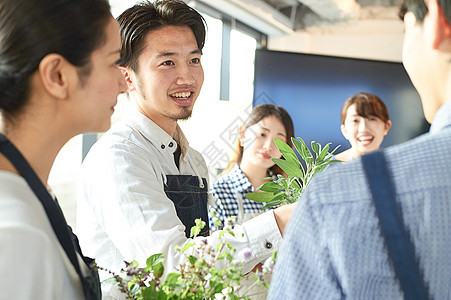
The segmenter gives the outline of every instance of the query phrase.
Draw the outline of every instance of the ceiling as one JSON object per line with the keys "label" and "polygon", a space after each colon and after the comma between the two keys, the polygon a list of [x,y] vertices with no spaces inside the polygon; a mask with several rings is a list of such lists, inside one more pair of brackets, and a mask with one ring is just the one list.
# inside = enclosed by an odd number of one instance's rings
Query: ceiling
{"label": "ceiling", "polygon": [[308,27],[347,21],[351,19],[383,19],[396,17],[397,10],[402,0],[261,0],[261,2],[268,4],[276,10],[286,16],[290,21],[293,30],[304,29]]}
{"label": "ceiling", "polygon": [[[331,26],[352,21],[370,20],[379,21],[390,21],[397,20],[398,7],[403,0],[199,0],[196,2],[201,2],[228,14],[232,17],[250,22],[261,22],[274,28],[281,33],[285,33],[317,27]],[[266,32],[264,33],[273,34],[276,32]],[[257,28],[262,28],[257,25]]]}

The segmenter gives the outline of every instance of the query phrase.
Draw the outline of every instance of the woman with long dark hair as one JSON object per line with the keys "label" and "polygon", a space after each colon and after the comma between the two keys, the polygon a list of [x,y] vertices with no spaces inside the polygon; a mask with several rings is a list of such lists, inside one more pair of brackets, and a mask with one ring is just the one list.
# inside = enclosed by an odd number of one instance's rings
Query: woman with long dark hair
{"label": "woman with long dark hair", "polygon": [[120,44],[119,26],[110,13],[110,5],[104,0],[0,0],[0,236],[0,268],[2,272],[0,279],[0,293],[10,299],[100,299],[100,287],[97,272],[92,266],[93,260],[83,256],[76,237],[68,226],[58,204],[47,183],[50,170],[58,152],[69,139],[82,132],[104,131],[108,129],[118,94],[124,92],[126,88],[124,79],[116,64],[119,58]]}

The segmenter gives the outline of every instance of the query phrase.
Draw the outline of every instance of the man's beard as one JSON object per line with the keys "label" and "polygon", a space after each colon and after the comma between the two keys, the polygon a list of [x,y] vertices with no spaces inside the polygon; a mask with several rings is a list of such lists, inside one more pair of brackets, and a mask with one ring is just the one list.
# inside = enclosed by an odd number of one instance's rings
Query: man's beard
{"label": "man's beard", "polygon": [[183,121],[187,120],[191,117],[192,113],[192,107],[187,107],[184,106],[180,107],[182,110],[181,112],[175,113],[168,113],[167,116],[173,120],[177,121],[179,120]]}

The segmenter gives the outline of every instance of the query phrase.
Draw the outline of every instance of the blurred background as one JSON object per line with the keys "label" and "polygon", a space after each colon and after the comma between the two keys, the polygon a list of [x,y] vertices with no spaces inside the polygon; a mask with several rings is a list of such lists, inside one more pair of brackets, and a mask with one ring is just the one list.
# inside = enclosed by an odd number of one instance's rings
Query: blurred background
{"label": "blurred background", "polygon": [[[237,137],[238,129],[254,105],[264,103],[280,105],[287,109],[295,124],[295,135],[309,142],[314,140],[323,144],[330,142],[335,146],[341,144],[344,151],[349,146],[340,133],[340,110],[345,99],[358,92],[368,92],[376,94],[386,103],[394,125],[384,142],[383,147],[403,142],[420,134],[429,128],[424,120],[418,95],[411,84],[402,65],[403,22],[397,17],[400,0],[199,0],[185,2],[202,13],[208,25],[207,39],[202,60],[205,76],[204,84],[191,118],[180,123],[192,147],[203,154],[209,168],[211,180],[224,168],[233,152],[233,146]],[[50,176],[49,182],[59,199],[69,223],[74,226],[76,204],[75,189],[79,168],[86,153],[101,134],[84,134],[76,137],[69,141],[58,156]],[[130,109],[127,96],[121,94],[113,118],[113,124],[124,117]],[[116,17],[136,1],[110,0],[113,15]]]}

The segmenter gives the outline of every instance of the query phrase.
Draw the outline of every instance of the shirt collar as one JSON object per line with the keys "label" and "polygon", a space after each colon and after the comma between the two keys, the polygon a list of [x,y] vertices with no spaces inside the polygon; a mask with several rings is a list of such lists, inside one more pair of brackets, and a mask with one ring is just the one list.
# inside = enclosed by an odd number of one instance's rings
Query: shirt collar
{"label": "shirt collar", "polygon": [[441,106],[437,112],[436,113],[433,121],[430,128],[430,133],[436,133],[446,127],[451,125],[451,101],[448,101],[448,102]]}
{"label": "shirt collar", "polygon": [[243,192],[247,190],[252,187],[251,183],[245,175],[237,164],[235,164],[235,165],[230,172],[230,176],[232,180],[233,183],[234,181],[235,188],[238,193]]}
{"label": "shirt collar", "polygon": [[137,110],[132,110],[130,114],[129,121],[128,123],[130,124],[155,147],[161,151],[166,151],[175,152],[177,148],[177,143],[180,145],[182,153],[181,154],[181,158],[184,157],[189,148],[189,143],[178,124],[177,124],[175,133],[173,138],[160,127],[150,119]]}

